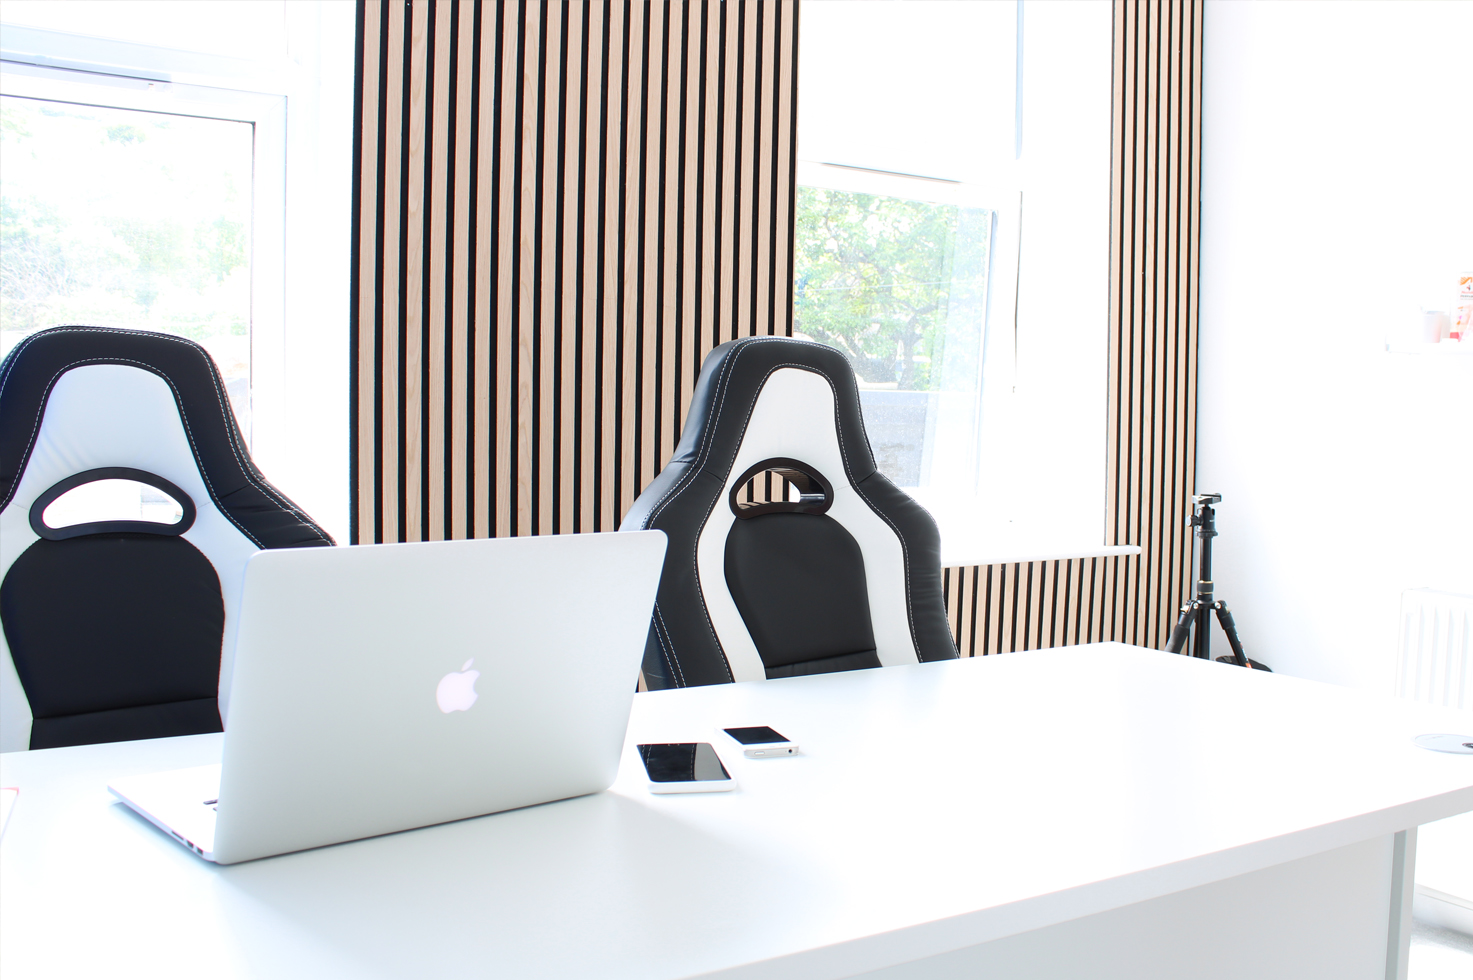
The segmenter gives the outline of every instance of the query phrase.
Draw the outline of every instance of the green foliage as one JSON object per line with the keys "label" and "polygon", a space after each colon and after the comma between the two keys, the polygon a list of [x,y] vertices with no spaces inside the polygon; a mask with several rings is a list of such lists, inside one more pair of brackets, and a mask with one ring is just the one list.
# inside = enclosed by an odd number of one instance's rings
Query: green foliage
{"label": "green foliage", "polygon": [[125,144],[141,142],[147,138],[146,132],[138,127],[130,125],[118,125],[107,128],[106,132],[109,140]]}
{"label": "green foliage", "polygon": [[26,125],[23,115],[9,106],[0,107],[0,132],[3,132],[7,139],[21,139],[30,135],[29,129]]}
{"label": "green foliage", "polygon": [[944,356],[948,302],[952,286],[960,208],[956,206],[809,187],[798,188],[794,307],[794,331],[845,352],[862,381],[881,384],[896,383],[900,390],[935,390],[941,380],[931,370]]}

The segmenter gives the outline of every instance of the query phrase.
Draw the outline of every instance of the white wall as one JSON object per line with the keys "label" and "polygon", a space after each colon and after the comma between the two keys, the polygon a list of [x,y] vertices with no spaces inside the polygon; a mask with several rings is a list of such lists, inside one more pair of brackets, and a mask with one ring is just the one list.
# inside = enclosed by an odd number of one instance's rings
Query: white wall
{"label": "white wall", "polygon": [[1473,593],[1473,356],[1388,354],[1383,341],[1412,329],[1420,305],[1448,309],[1457,272],[1473,265],[1473,2],[1229,2],[1208,0],[1205,21],[1201,329],[1197,488],[1224,493],[1214,557],[1218,596],[1231,604],[1250,654],[1283,672],[1390,693],[1399,591],[1419,585]]}

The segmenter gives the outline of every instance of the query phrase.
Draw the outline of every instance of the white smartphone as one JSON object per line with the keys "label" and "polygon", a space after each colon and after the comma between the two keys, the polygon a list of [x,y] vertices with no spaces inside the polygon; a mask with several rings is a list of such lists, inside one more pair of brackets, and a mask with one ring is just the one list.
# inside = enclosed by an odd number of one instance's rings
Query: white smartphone
{"label": "white smartphone", "polygon": [[710,743],[666,743],[662,744],[639,744],[637,748],[649,778],[649,788],[652,793],[662,794],[730,791],[735,784]]}
{"label": "white smartphone", "polygon": [[760,726],[756,727],[739,727],[722,729],[726,734],[743,746],[744,755],[749,758],[758,759],[791,756],[798,752],[798,745],[770,727]]}

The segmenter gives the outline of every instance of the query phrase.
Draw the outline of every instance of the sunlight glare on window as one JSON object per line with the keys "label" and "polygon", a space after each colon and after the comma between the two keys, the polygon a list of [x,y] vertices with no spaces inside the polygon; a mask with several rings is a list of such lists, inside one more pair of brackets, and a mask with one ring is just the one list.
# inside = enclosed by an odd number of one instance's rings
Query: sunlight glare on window
{"label": "sunlight glare on window", "polygon": [[0,98],[0,280],[0,356],[30,333],[61,323],[81,323],[159,331],[189,338],[202,344],[218,364],[243,433],[249,433],[251,286],[252,124],[7,96]]}
{"label": "sunlight glare on window", "polygon": [[994,216],[990,210],[815,187],[798,188],[794,297],[794,335],[836,347],[847,355],[858,379],[867,433],[880,470],[899,486],[914,487],[967,480],[976,442],[977,404],[985,332],[988,258]]}

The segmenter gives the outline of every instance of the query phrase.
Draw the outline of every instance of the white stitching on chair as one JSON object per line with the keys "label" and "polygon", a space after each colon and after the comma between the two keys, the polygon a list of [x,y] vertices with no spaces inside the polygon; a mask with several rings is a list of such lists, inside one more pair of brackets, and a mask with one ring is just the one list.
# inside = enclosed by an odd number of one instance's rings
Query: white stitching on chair
{"label": "white stitching on chair", "polygon": [[[745,348],[738,350],[722,367],[722,374],[718,384],[717,410],[702,435],[702,443],[696,459],[690,468],[660,500],[643,523],[647,529],[673,496],[688,485],[701,471],[713,441],[725,396],[727,386],[735,363]],[[704,596],[704,591],[698,565],[698,551],[701,534],[715,509],[715,500],[697,527],[694,537],[691,558],[693,580],[697,589],[703,615],[709,634],[722,656],[723,664],[729,679],[734,680],[724,646],[714,628]],[[674,643],[668,643],[671,661],[675,659]],[[685,686],[682,673],[677,665],[676,670],[680,672],[681,686]]]}
{"label": "white stitching on chair", "polygon": [[[662,654],[667,664],[672,670],[681,688],[687,686],[682,669],[674,653],[674,646],[664,622],[657,602],[655,612],[656,628],[663,637]],[[728,681],[735,681],[723,651],[723,664],[726,670]]]}
{"label": "white stitching on chair", "polygon": [[721,412],[721,406],[724,402],[726,388],[736,361],[743,352],[740,348],[729,360],[722,365],[721,375],[717,385],[717,410],[703,432],[701,444],[698,448],[697,457],[686,474],[664,495],[651,511],[645,523],[646,528],[661,512],[670,498],[684,488],[701,470],[710,448]]}
{"label": "white stitching on chair", "polygon": [[654,624],[663,660],[678,685],[685,687],[683,673],[673,656],[673,648],[669,641],[668,632],[664,625],[657,602],[654,608]]}
{"label": "white stitching on chair", "polygon": [[[231,410],[207,354],[192,342],[171,335],[148,331],[132,331],[87,325],[78,325],[67,332],[74,333],[141,334],[185,345],[190,351],[203,359],[225,421],[230,448],[245,479],[250,484],[295,516],[320,539],[331,544],[330,539],[319,530],[308,516],[268,484],[257,483],[235,440],[236,429],[228,424]],[[148,370],[165,380],[172,391],[201,476],[218,510],[248,538],[260,548],[265,547],[233,517],[215,492],[203,465],[178,391],[173,382],[152,365],[126,358],[110,358],[104,357],[72,362],[56,373],[45,387],[30,438],[21,456],[22,466],[12,493],[18,485],[32,451],[44,410],[57,379],[68,370],[84,364],[131,363]],[[4,377],[0,377],[0,399],[11,372],[20,359],[20,353],[40,334],[33,334],[22,341],[12,353],[11,364]]]}

